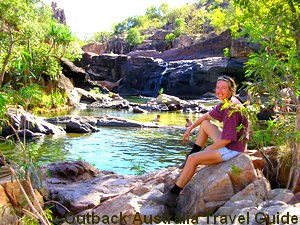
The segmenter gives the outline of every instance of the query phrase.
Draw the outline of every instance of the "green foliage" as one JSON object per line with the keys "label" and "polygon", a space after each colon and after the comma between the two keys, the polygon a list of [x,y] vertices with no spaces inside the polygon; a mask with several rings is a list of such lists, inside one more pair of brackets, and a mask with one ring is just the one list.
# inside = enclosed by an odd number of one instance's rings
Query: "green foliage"
{"label": "green foliage", "polygon": [[[0,88],[4,79],[4,75],[13,81],[1,90],[8,95],[6,104],[19,104],[23,106],[27,109],[38,106],[43,106],[42,98],[47,93],[41,93],[42,85],[45,85],[45,77],[49,76],[46,82],[50,82],[49,87],[54,90],[49,91],[50,95],[56,92],[56,85],[55,81],[61,71],[60,61],[63,57],[72,61],[81,57],[82,51],[75,36],[71,32],[69,27],[58,23],[51,18],[53,13],[50,7],[45,5],[39,0],[32,1],[10,0],[4,0],[0,2],[0,25],[1,29],[0,38]],[[59,101],[59,97],[52,95],[52,106],[55,105],[55,99]]]}
{"label": "green foliage", "polygon": [[84,157],[81,156],[77,156],[77,160],[80,161],[84,161]]}
{"label": "green foliage", "polygon": [[7,110],[7,106],[6,108],[8,101],[8,97],[6,93],[0,92],[0,118],[3,118]]}
{"label": "green foliage", "polygon": [[[297,97],[299,94],[300,85],[299,81],[300,77],[300,43],[299,36],[300,34],[298,17],[300,16],[300,3],[288,3],[284,1],[255,1],[255,4],[247,5],[247,8],[243,9],[243,15],[240,15],[238,19],[241,21],[242,30],[241,35],[247,35],[250,42],[260,43],[261,47],[260,51],[250,56],[250,60],[246,63],[247,69],[247,75],[256,85],[251,89],[255,93],[268,92],[270,100],[274,99],[281,99],[286,97],[281,90],[284,87],[289,88],[296,96],[291,96],[294,102],[298,102]],[[243,1],[244,6],[247,1]]]}
{"label": "green foliage", "polygon": [[238,167],[233,164],[231,164],[232,173],[236,176],[238,176],[240,173],[241,175],[242,169]]}
{"label": "green foliage", "polygon": [[89,91],[95,94],[102,94],[101,89],[100,91],[99,87],[96,87],[91,90]]}
{"label": "green foliage", "polygon": [[217,32],[221,32],[229,28],[236,32],[238,28],[234,15],[237,13],[229,0],[221,0],[209,2],[205,0],[201,0],[194,4],[186,4],[176,8],[171,8],[168,4],[164,3],[158,7],[154,6],[147,8],[145,15],[129,17],[117,24],[113,25],[113,34],[117,35],[120,34],[124,34],[132,28],[137,28],[140,32],[149,29],[160,28],[166,25],[173,24],[174,33],[177,37],[183,34],[187,34],[191,35],[200,33],[211,25],[215,28]]}
{"label": "green foliage", "polygon": [[171,44],[174,39],[175,41],[176,35],[174,33],[170,33],[166,35],[165,38],[167,44]]}
{"label": "green foliage", "polygon": [[112,98],[114,94],[113,92],[109,92],[108,95],[111,99]]}
{"label": "green foliage", "polygon": [[144,39],[142,35],[140,33],[137,28],[131,28],[128,32],[128,34],[126,38],[127,41],[130,46],[135,46],[142,43]]}
{"label": "green foliage", "polygon": [[40,108],[50,109],[67,104],[67,98],[63,92],[57,90],[47,94],[44,90],[44,87],[37,84],[31,84],[26,86],[24,84],[18,91],[14,89],[9,85],[5,85],[2,89],[5,94],[1,95],[0,100],[1,105],[1,98],[4,98],[3,105],[4,106],[0,105],[0,113],[2,108],[4,113],[7,105],[20,105],[26,110],[32,110],[35,112],[39,112]]}
{"label": "green foliage", "polygon": [[130,160],[131,164],[132,164],[130,168],[130,170],[134,171],[135,173],[135,175],[141,175],[147,172],[146,169],[146,168],[138,163],[133,161],[134,160]]}
{"label": "green foliage", "polygon": [[225,48],[223,49],[224,55],[224,57],[230,57],[231,56],[230,51],[230,49],[229,48]]}
{"label": "green foliage", "polygon": [[149,19],[150,20],[156,19],[160,20],[164,20],[166,15],[169,13],[170,8],[168,4],[166,3],[164,3],[159,6],[160,7],[151,6],[146,9],[146,14],[145,14]]}
{"label": "green foliage", "polygon": [[43,94],[42,93],[38,84],[30,84],[30,85],[22,87],[19,91],[19,96],[20,100],[19,104],[23,106],[24,109],[29,109],[33,107],[38,105]]}
{"label": "green foliage", "polygon": [[[9,105],[20,105],[25,109],[31,109],[32,107],[40,105],[41,97],[42,99],[42,94],[40,86],[37,84],[29,84],[31,85],[21,87],[19,91],[14,90],[10,85],[7,85],[2,88],[3,92],[5,92],[5,100],[4,104]],[[2,107],[5,108],[5,106]]]}
{"label": "green foliage", "polygon": [[[70,27],[60,24],[56,22],[51,22],[53,23],[50,23],[49,29],[46,37],[51,46],[49,50],[50,54],[52,51],[53,55],[52,57],[53,57],[60,63],[61,58],[64,57],[73,60],[77,58],[81,55],[82,51],[79,49],[79,45],[77,45],[75,35],[71,32]],[[73,47],[70,50],[69,47]]]}
{"label": "green foliage", "polygon": [[291,121],[290,122],[288,117],[284,120],[277,120],[275,121],[269,120],[265,122],[259,122],[257,121],[252,127],[252,133],[249,145],[256,149],[262,149],[263,147],[270,146],[282,146],[286,144],[289,139],[293,140],[293,127]]}
{"label": "green foliage", "polygon": [[[53,92],[52,92],[49,94],[43,93],[42,97],[40,98],[40,102],[39,106],[47,109],[58,108],[56,107],[62,106],[66,104],[68,99],[63,92],[57,90]],[[39,112],[40,109],[38,108],[36,108],[36,113]]]}
{"label": "green foliage", "polygon": [[235,18],[241,14],[239,9],[235,8],[233,4],[230,1],[230,3],[227,7],[223,8],[219,7],[214,7],[214,8],[208,16],[210,20],[210,25],[214,28],[217,33],[220,33],[224,31],[230,29],[234,35],[235,34],[236,34],[239,27],[239,21]]}
{"label": "green foliage", "polygon": [[[252,85],[247,88],[253,93],[268,93],[267,100],[277,105],[279,109],[279,117],[275,124],[268,122],[265,134],[259,133],[256,137],[267,139],[267,142],[275,140],[284,144],[290,147],[291,154],[285,155],[292,155],[291,164],[290,177],[298,171],[300,159],[299,154],[299,144],[300,142],[298,134],[300,129],[300,107],[299,103],[300,93],[300,28],[299,20],[300,14],[300,2],[291,0],[290,1],[276,0],[259,0],[255,1],[243,0],[235,0],[237,11],[241,12],[235,15],[240,31],[239,36],[247,37],[249,42],[255,43],[261,46],[259,51],[251,55],[249,60],[246,64],[246,76],[252,81]],[[282,99],[289,98],[297,108],[296,115],[289,115],[283,110],[285,106]],[[298,177],[294,175],[292,183],[288,183],[287,186],[294,190]],[[282,91],[286,87],[290,95]],[[274,130],[278,135],[272,137]]]}
{"label": "green foliage", "polygon": [[45,172],[48,178],[51,178],[53,176],[50,170],[48,169],[47,168]]}
{"label": "green foliage", "polygon": [[175,20],[178,18],[183,18],[185,22],[189,17],[190,19],[190,11],[191,13],[190,7],[192,6],[187,5],[183,5],[183,6],[176,8],[173,9],[169,11],[169,12],[166,16],[166,22],[168,23],[175,24]]}
{"label": "green foliage", "polygon": [[213,0],[215,1],[211,1],[211,3],[208,9],[211,11],[212,10],[220,8],[224,3],[224,2],[228,2],[227,1],[221,0]]}
{"label": "green foliage", "polygon": [[25,225],[30,225],[28,224],[33,225],[38,225],[40,224],[38,220],[33,217],[28,215],[24,215],[20,220],[21,223]]}
{"label": "green foliage", "polygon": [[184,33],[185,25],[185,23],[184,18],[176,18],[175,23],[175,32],[174,30],[176,37],[180,37],[179,36]]}
{"label": "green foliage", "polygon": [[160,95],[162,95],[164,93],[164,89],[162,88],[161,88],[158,93]]}
{"label": "green foliage", "polygon": [[110,39],[108,38],[112,37],[112,33],[111,32],[101,31],[103,32],[98,32],[94,33],[92,38],[88,41],[90,42],[94,42],[92,41],[96,42],[105,43]]}
{"label": "green foliage", "polygon": [[185,33],[190,34],[195,34],[202,33],[203,30],[206,22],[208,19],[208,12],[203,8],[197,8],[194,6],[190,6],[190,13],[189,11],[190,17],[187,18],[189,19],[186,19]]}
{"label": "green foliage", "polygon": [[226,24],[226,14],[222,9],[218,8],[214,10],[210,17],[211,21],[211,25],[216,28],[219,28],[224,29],[224,25]]}
{"label": "green foliage", "polygon": [[[45,68],[44,64],[47,63],[50,58],[54,58],[58,64],[61,57],[78,57],[81,52],[79,46],[77,48],[72,43],[76,42],[76,38],[70,31],[69,27],[59,24],[52,19],[52,12],[50,8],[45,6],[39,1],[25,1],[15,0],[11,1],[3,0],[0,4],[0,10],[1,14],[0,23],[5,29],[0,36],[1,40],[0,45],[1,49],[4,54],[1,54],[0,60],[2,71],[7,69],[13,74],[15,69],[17,73],[25,72],[31,75],[39,76],[44,72]],[[9,60],[7,66],[5,60],[5,59]],[[50,63],[47,67],[52,67]],[[71,46],[72,50],[67,49]]]}
{"label": "green foliage", "polygon": [[116,34],[120,34],[124,33],[127,29],[127,25],[126,21],[123,21],[114,25],[113,26],[113,33]]}

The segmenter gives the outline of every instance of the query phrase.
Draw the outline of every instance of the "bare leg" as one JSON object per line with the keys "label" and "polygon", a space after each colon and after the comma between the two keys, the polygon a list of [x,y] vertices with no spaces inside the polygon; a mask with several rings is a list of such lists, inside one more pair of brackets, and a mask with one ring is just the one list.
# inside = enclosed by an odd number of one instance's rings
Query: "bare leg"
{"label": "bare leg", "polygon": [[219,151],[213,150],[204,150],[204,151],[196,153],[193,154],[188,157],[187,162],[180,175],[176,183],[177,186],[182,188],[190,181],[193,176],[195,172],[196,167],[199,165],[210,165],[219,163],[223,161],[220,154],[219,155]]}
{"label": "bare leg", "polygon": [[[177,186],[183,188],[190,180],[193,176],[196,168],[199,165],[208,165],[215,164],[219,163],[223,161],[220,154],[219,155],[219,151],[213,150],[204,150],[204,151],[196,153],[193,154],[188,157],[186,164],[179,177],[176,183]],[[215,142],[221,139],[221,131],[218,127],[207,120],[206,120],[202,122],[202,123],[195,143],[200,146],[204,147],[209,137]]]}
{"label": "bare leg", "polygon": [[201,147],[204,147],[209,137],[215,142],[221,139],[221,130],[216,125],[212,124],[209,120],[206,120],[201,123],[195,143]]}

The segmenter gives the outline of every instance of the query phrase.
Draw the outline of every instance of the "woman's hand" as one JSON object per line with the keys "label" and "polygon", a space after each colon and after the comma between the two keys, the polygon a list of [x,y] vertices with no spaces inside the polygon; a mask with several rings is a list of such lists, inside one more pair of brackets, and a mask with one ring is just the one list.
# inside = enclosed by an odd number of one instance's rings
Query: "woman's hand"
{"label": "woman's hand", "polygon": [[191,130],[191,128],[188,128],[183,135],[183,140],[182,138],[183,143],[187,143],[185,142],[188,141],[190,136]]}

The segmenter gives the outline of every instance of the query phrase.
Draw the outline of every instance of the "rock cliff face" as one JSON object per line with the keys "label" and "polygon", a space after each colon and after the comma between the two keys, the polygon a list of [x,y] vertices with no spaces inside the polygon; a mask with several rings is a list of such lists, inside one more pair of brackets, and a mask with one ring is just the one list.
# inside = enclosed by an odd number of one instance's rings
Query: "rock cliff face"
{"label": "rock cliff face", "polygon": [[138,95],[155,97],[162,89],[164,93],[181,97],[198,97],[208,92],[213,92],[217,78],[220,74],[227,74],[234,77],[239,81],[243,78],[243,64],[245,60],[232,59],[221,57],[212,57],[201,59],[170,61],[168,62],[161,59],[156,59],[152,57],[147,57],[141,56],[133,57],[122,55],[100,55],[98,56],[93,56],[88,70],[89,76],[92,81],[102,80],[115,81],[122,80],[118,88],[114,90],[122,95]]}
{"label": "rock cliff face", "polygon": [[[141,49],[130,52],[124,44],[119,40],[113,44],[109,43],[109,48],[114,50],[114,52],[126,53],[128,54],[104,54],[103,50],[106,46],[92,46],[84,48],[86,52],[82,60],[76,64],[86,69],[88,77],[91,81],[103,81],[116,82],[122,80],[119,84],[113,91],[117,92],[124,96],[129,95],[139,95],[155,97],[162,89],[164,93],[184,98],[197,98],[208,92],[214,92],[215,83],[218,76],[225,74],[234,77],[238,83],[244,79],[244,64],[247,60],[246,56],[253,51],[253,47],[241,39],[237,40],[232,40],[230,32],[226,31],[218,36],[204,41],[193,44],[187,41],[187,38],[182,38],[183,42],[188,46],[181,45],[177,48],[175,48],[161,52],[156,49]],[[224,57],[224,48],[230,49],[233,57]],[[74,80],[79,79],[76,76]],[[93,50],[94,53],[88,52]]]}

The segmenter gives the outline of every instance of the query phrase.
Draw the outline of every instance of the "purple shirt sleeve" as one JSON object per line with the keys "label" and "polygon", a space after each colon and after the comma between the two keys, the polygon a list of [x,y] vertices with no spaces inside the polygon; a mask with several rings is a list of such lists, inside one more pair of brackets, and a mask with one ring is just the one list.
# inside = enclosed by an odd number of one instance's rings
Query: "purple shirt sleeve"
{"label": "purple shirt sleeve", "polygon": [[214,119],[219,120],[217,121],[222,122],[223,120],[223,112],[222,114],[221,109],[222,105],[220,104],[219,104],[209,112],[209,115]]}

